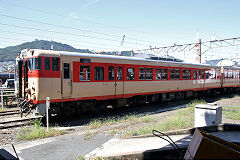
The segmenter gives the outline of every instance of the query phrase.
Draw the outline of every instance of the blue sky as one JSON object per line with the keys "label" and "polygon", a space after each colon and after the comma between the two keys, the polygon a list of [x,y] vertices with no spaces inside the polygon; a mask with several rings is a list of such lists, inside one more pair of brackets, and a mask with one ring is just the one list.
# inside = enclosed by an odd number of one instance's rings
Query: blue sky
{"label": "blue sky", "polygon": [[[0,48],[38,39],[51,40],[69,44],[77,48],[86,48],[99,51],[118,50],[132,50],[146,48],[150,46],[157,47],[161,46],[196,42],[196,34],[199,30],[199,37],[204,41],[210,41],[214,34],[217,39],[236,37],[240,36],[240,23],[239,18],[240,12],[239,8],[240,4],[240,0],[204,0],[200,1],[192,0],[59,0],[53,0],[49,1],[45,0],[38,1],[26,0],[0,0]],[[11,18],[6,16],[11,16],[45,23],[70,27],[74,29],[60,27]],[[123,35],[125,35],[125,40],[122,48],[120,46]],[[226,52],[223,48],[216,52]],[[238,51],[235,46],[232,52]]]}

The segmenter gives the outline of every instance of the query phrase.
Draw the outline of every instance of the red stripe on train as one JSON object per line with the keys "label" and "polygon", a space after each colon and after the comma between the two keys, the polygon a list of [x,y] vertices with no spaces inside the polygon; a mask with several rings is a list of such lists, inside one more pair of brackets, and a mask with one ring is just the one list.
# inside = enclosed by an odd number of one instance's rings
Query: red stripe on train
{"label": "red stripe on train", "polygon": [[[61,102],[73,101],[88,100],[92,99],[101,100],[115,99],[122,98],[129,98],[133,96],[142,95],[154,94],[163,93],[175,92],[190,91],[197,91],[211,89],[217,88],[221,88],[220,85],[219,87],[215,87],[201,88],[190,89],[178,90],[161,91],[157,92],[153,92],[137,93],[127,94],[121,95],[123,94],[117,95],[113,95],[99,96],[85,97],[73,98],[57,99],[50,99],[50,100],[52,103]],[[40,100],[38,101],[33,101],[34,104],[38,104],[45,103],[47,102],[44,100]],[[230,87],[240,87],[240,86],[227,86]]]}

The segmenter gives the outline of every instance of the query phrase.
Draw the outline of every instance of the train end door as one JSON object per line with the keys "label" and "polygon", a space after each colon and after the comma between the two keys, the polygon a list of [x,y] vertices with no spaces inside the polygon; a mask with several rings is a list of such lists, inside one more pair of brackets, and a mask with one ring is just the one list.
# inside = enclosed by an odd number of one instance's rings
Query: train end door
{"label": "train end door", "polygon": [[63,61],[62,64],[62,77],[61,75],[62,79],[62,97],[65,98],[69,97],[71,96],[72,88],[72,82],[71,67],[71,62],[69,61]]}
{"label": "train end door", "polygon": [[124,93],[124,79],[123,74],[124,76],[123,71],[123,65],[117,65],[116,63],[115,68],[115,76],[116,74],[115,79],[115,98],[122,98]]}

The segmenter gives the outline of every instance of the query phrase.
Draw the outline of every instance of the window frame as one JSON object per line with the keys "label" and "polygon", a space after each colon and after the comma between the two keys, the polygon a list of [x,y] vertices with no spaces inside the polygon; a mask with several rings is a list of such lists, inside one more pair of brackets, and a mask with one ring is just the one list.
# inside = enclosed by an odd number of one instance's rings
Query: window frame
{"label": "window frame", "polygon": [[[111,81],[115,80],[115,67],[111,65],[109,66],[108,67],[108,80]],[[110,68],[111,66],[111,70]],[[110,79],[110,77],[111,77],[111,78]]]}
{"label": "window frame", "polygon": [[[80,64],[79,67],[79,80],[80,82],[85,81],[91,81],[91,76],[92,78],[91,73],[91,65]],[[89,70],[86,72],[82,71],[81,73],[81,67],[86,68],[87,66]],[[84,74],[86,74],[85,78],[86,77],[88,78],[84,79],[84,75]],[[83,74],[82,76],[82,80],[81,78],[81,74]]]}
{"label": "window frame", "polygon": [[116,76],[117,74],[116,80],[118,81],[122,81],[123,79],[123,67],[121,66],[117,66],[117,70],[116,68],[117,71]]}
{"label": "window frame", "polygon": [[[156,73],[155,76],[157,81],[162,80],[162,68],[155,68],[156,72],[155,73]],[[156,78],[159,77],[158,74],[159,76],[160,74],[160,78]],[[156,71],[161,71],[159,72]]]}
{"label": "window frame", "polygon": [[[52,57],[52,71],[59,71],[59,69],[60,67],[59,67],[59,64],[60,64],[60,59],[58,57]],[[56,64],[55,64],[56,63]],[[57,67],[57,68],[56,67]],[[56,69],[55,69],[56,68]]]}
{"label": "window frame", "polygon": [[[51,70],[51,58],[49,57],[44,57],[44,70],[49,71]],[[49,62],[49,63],[50,64],[46,63],[48,58]],[[49,68],[45,67],[48,66],[49,66]]]}
{"label": "window frame", "polygon": [[[132,80],[135,80],[135,68],[134,67],[127,67],[127,80],[132,81]],[[132,73],[128,71],[131,69],[133,71]],[[129,73],[131,73],[130,75]],[[133,74],[132,74],[133,73]],[[133,75],[133,76],[132,76]],[[129,77],[130,76],[130,77]]]}
{"label": "window frame", "polygon": [[94,66],[94,81],[104,81],[105,77],[105,74],[104,71],[105,73],[104,69],[105,71],[104,66]]}
{"label": "window frame", "polygon": [[180,80],[180,68],[170,68],[170,80]]}
{"label": "window frame", "polygon": [[139,80],[146,80],[146,78],[145,67],[139,67]]}
{"label": "window frame", "polygon": [[[63,68],[64,72],[63,75],[64,77],[62,78],[66,79],[70,79],[70,64],[68,63],[64,63],[63,61]],[[69,65],[67,67],[67,69],[66,71],[65,64]],[[67,74],[66,73],[67,70]]]}

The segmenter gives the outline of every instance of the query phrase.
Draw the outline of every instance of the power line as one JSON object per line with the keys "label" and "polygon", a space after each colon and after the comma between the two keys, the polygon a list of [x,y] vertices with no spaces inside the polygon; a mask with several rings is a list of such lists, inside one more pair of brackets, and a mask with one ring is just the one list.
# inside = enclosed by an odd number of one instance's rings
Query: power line
{"label": "power line", "polygon": [[[41,36],[42,38],[51,39],[51,40],[54,39],[56,41],[62,40],[67,41],[81,43],[85,43],[89,45],[90,44],[95,44],[94,46],[99,45],[101,49],[105,49],[112,50],[112,48],[102,47],[107,45],[105,44],[98,43],[92,42],[80,41],[72,39],[73,40],[65,39],[58,39],[60,38],[51,37]],[[16,32],[8,31],[0,30],[0,32],[10,33],[13,34],[17,34],[27,36],[31,36],[29,37],[36,36],[40,36],[36,34],[29,34]],[[14,40],[18,40],[18,42],[22,42],[23,40],[24,39],[18,39],[14,38],[4,37],[0,36],[0,38]],[[89,47],[89,49],[93,48],[93,46],[86,46],[84,45],[85,47]],[[127,49],[132,50],[132,48],[126,47],[124,48],[129,48]],[[26,41],[30,41],[28,40],[24,40],[24,41],[28,42]],[[114,47],[118,47],[120,46],[116,46]],[[10,40],[9,42],[11,42]]]}
{"label": "power line", "polygon": [[23,41],[27,41],[29,40],[19,39],[14,38],[4,37],[0,36],[0,38],[12,40]]}
{"label": "power line", "polygon": [[[189,44],[171,45],[173,46],[158,47],[147,49],[134,50],[137,52],[146,51],[160,50],[158,51],[162,52],[166,52],[164,53],[171,52],[179,52],[183,51],[187,49],[191,50],[198,45],[200,44],[198,43],[187,43]],[[240,37],[236,37],[234,38],[228,38],[219,40],[215,40],[209,41],[201,42],[201,46],[202,45],[209,48],[214,48],[225,47],[227,45],[227,47],[232,46],[236,46],[240,45]],[[236,44],[237,40],[239,43]],[[230,42],[228,41],[232,41],[232,43]],[[215,46],[215,47],[213,46],[214,44]],[[225,43],[225,46],[224,45]]]}
{"label": "power line", "polygon": [[[12,43],[14,41],[15,43],[21,43],[21,44],[27,43],[28,42],[28,40],[24,40],[24,41],[26,41],[26,42],[23,42],[23,40],[22,39],[7,38],[7,37],[2,37],[0,36],[0,38],[4,38],[4,40],[3,41],[1,40],[1,42],[7,42],[8,43],[10,42]],[[101,49],[111,49],[106,47],[101,47]],[[85,47],[90,47],[90,46],[85,46]],[[11,41],[8,41],[8,40],[11,40]],[[6,40],[6,39],[8,39]],[[92,46],[91,47],[92,47]]]}
{"label": "power line", "polygon": [[[50,39],[52,40],[53,39],[56,41],[62,40],[67,41],[81,43],[85,43],[91,45],[89,44],[100,45],[102,48],[102,46],[106,46],[106,44],[94,42],[82,41],[71,39],[63,39],[54,37],[50,37],[34,34],[24,33],[9,31],[1,30],[0,28],[0,32],[2,32],[21,35],[27,36],[31,36],[29,37],[35,36],[39,37],[39,36],[43,38]],[[132,50],[132,48],[126,47],[124,48],[130,48],[128,49]],[[120,46],[115,46],[114,44],[114,47],[118,47]],[[110,49],[109,47],[108,49]]]}
{"label": "power line", "polygon": [[[90,36],[81,34],[75,34],[63,32],[49,30],[36,28],[30,27],[21,26],[17,25],[8,24],[4,23],[0,23],[1,25],[5,25],[6,26],[19,28],[28,29],[40,31],[53,33],[60,34],[68,35],[73,36],[78,36],[83,37],[96,39],[110,41],[114,41],[119,43],[119,40],[110,39],[106,38],[102,38],[94,36]],[[127,43],[137,45],[141,45],[141,46],[145,44],[136,43],[132,42],[125,42]]]}
{"label": "power line", "polygon": [[[159,54],[159,53],[180,52],[184,51],[184,52],[188,50],[189,51],[190,51],[194,48],[198,47],[198,53],[199,59],[201,64],[201,56],[210,50],[210,49],[224,47],[230,47],[239,46],[240,44],[240,37],[236,37],[232,38],[228,38],[219,40],[216,40],[201,42],[201,39],[200,38],[198,43],[194,43],[184,44],[178,45],[176,44],[172,46],[160,47],[156,48],[158,47],[147,49],[135,50],[135,52],[146,52],[153,51]],[[202,47],[206,47],[207,49],[204,51],[202,51]]]}
{"label": "power line", "polygon": [[15,19],[26,21],[35,23],[47,25],[51,26],[60,27],[66,29],[66,28],[69,29],[81,31],[88,32],[96,34],[98,34],[102,35],[115,37],[119,38],[120,36],[108,34],[99,32],[92,31],[83,29],[76,28],[65,26],[54,24],[47,23],[45,22],[37,21],[29,19],[22,18],[13,16],[11,16],[3,14],[0,13],[0,16],[2,16]]}
{"label": "power line", "polygon": [[[54,26],[66,28],[71,29],[83,31],[92,33],[97,34],[108,36],[120,38],[119,37],[118,35],[109,34],[100,32],[92,31],[89,30],[76,28],[64,26],[60,25],[52,24],[44,22],[37,21],[23,18],[12,16],[7,15],[3,14],[0,14],[1,16],[5,16],[5,17],[17,19],[21,20],[28,21],[36,23],[40,23],[42,24]],[[24,6],[11,3],[7,2],[9,4],[19,7],[29,9],[40,12],[46,14],[51,14],[56,15],[61,17],[65,17],[70,18],[67,16],[56,13],[52,12],[48,12],[38,9],[36,9]],[[127,39],[136,41],[149,42],[147,43],[161,44],[159,43],[147,40],[144,40],[132,38],[128,37],[130,38]],[[105,24],[101,24],[105,26],[107,25]],[[99,24],[101,23],[96,23]]]}

